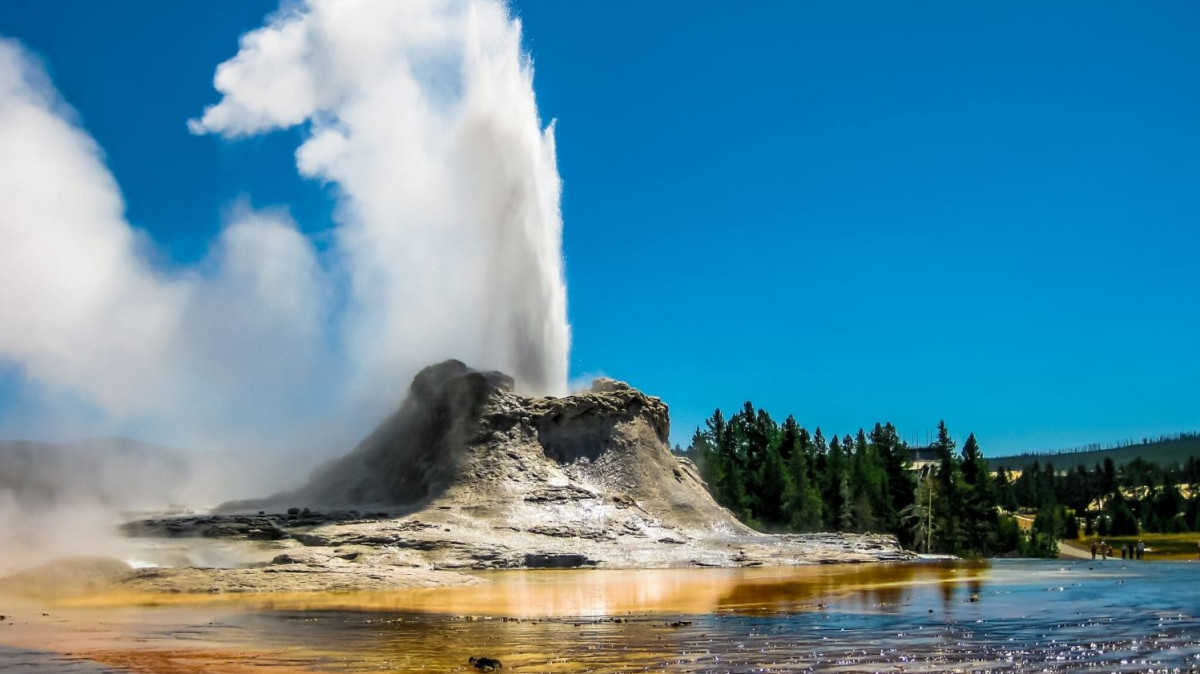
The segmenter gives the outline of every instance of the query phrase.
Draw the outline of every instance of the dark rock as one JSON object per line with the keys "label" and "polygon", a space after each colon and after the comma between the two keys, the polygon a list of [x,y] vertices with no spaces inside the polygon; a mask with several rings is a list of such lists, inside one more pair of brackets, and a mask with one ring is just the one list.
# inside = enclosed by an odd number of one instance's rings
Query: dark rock
{"label": "dark rock", "polygon": [[502,664],[498,659],[487,657],[481,657],[473,656],[468,659],[468,663],[478,670],[485,672],[490,672],[503,668]]}
{"label": "dark rock", "polygon": [[291,538],[305,546],[316,547],[323,547],[333,544],[330,538],[309,533],[291,532]]}
{"label": "dark rock", "polygon": [[564,501],[593,499],[596,498],[596,494],[583,488],[578,487],[571,485],[564,485],[562,486],[549,486],[535,493],[525,496],[524,500],[528,502],[536,502],[540,503]]}
{"label": "dark rock", "polygon": [[524,567],[534,569],[552,569],[577,568],[596,565],[584,555],[571,553],[531,553],[524,556]]}

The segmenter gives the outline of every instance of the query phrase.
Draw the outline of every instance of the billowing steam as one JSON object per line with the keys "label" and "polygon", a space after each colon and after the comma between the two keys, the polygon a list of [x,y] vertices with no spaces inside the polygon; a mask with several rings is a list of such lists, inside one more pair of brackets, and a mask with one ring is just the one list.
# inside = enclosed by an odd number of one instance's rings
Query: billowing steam
{"label": "billowing steam", "polygon": [[535,105],[530,58],[522,49],[520,24],[495,0],[362,1],[310,0],[272,15],[266,25],[243,36],[238,53],[215,70],[220,100],[187,124],[192,132],[234,138],[300,126],[306,138],[295,153],[299,173],[332,186],[337,202],[332,244],[319,250],[283,210],[235,209],[205,261],[189,269],[158,269],[147,262],[153,242],[124,220],[122,196],[97,144],[77,123],[36,62],[15,42],[0,41],[0,357],[48,394],[82,402],[113,420],[156,430],[156,438],[180,446],[241,447],[321,442],[340,452],[394,405],[418,368],[451,357],[512,374],[527,392],[565,393],[569,339],[561,251],[560,193],[552,126],[542,127]]}

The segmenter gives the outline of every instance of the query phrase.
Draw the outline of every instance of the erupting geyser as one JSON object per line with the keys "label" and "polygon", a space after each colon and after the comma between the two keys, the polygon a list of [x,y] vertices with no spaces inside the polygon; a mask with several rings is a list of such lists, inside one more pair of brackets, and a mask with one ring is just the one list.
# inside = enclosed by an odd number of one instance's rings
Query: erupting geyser
{"label": "erupting geyser", "polygon": [[[338,185],[341,201],[338,248],[349,263],[352,303],[362,311],[349,337],[366,357],[360,375],[393,377],[399,362],[411,369],[412,356],[420,352],[425,362],[466,353],[473,361],[512,373],[520,385],[541,393],[565,393],[568,339],[561,254],[560,186],[551,126],[542,130],[536,107],[529,56],[522,51],[520,25],[498,1],[439,1],[415,3],[353,3],[311,0],[303,10],[277,15],[268,26],[244,36],[239,55],[219,67],[215,84],[225,97],[191,124],[192,130],[236,136],[308,123],[308,137],[295,156],[302,174]],[[463,345],[463,334],[476,343]]]}
{"label": "erupting geyser", "polygon": [[289,2],[262,27],[242,36],[238,54],[217,68],[214,83],[222,98],[187,125],[193,133],[237,138],[299,126],[303,139],[294,156],[299,174],[329,186],[336,201],[333,228],[318,247],[306,232],[321,223],[294,223],[284,210],[236,210],[203,262],[194,268],[155,269],[145,259],[139,237],[124,218],[122,197],[98,147],[54,92],[41,67],[16,43],[0,41],[0,179],[8,188],[0,204],[0,315],[0,365],[13,364],[37,389],[61,394],[63,411],[84,405],[107,414],[103,432],[154,429],[156,437],[186,446],[342,446],[394,405],[405,383],[426,364],[454,357],[512,374],[519,390],[533,394],[565,394],[569,340],[561,249],[560,187],[552,125],[543,125],[536,110],[530,57],[521,47],[521,24],[496,0],[436,0],[393,2]]}

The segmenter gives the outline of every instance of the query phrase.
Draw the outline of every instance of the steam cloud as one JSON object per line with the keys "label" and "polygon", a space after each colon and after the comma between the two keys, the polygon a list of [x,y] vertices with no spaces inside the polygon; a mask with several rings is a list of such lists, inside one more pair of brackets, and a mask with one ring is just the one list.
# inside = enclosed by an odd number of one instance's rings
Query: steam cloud
{"label": "steam cloud", "polygon": [[552,125],[543,128],[535,105],[530,57],[521,48],[521,26],[500,2],[489,0],[402,2],[310,0],[272,15],[264,26],[242,36],[239,52],[217,68],[214,83],[221,99],[187,124],[192,133],[237,138],[300,125],[305,139],[295,153],[299,174],[332,185],[337,201],[332,245],[319,251],[283,210],[235,209],[204,261],[193,268],[160,270],[147,262],[151,241],[125,221],[123,199],[95,141],[80,127],[39,66],[17,43],[0,40],[0,363],[16,365],[25,378],[53,395],[83,401],[109,418],[153,429],[173,443],[229,447],[304,441],[346,444],[395,405],[417,368],[450,357],[510,373],[527,392],[565,394],[569,340],[561,250],[560,188]]}

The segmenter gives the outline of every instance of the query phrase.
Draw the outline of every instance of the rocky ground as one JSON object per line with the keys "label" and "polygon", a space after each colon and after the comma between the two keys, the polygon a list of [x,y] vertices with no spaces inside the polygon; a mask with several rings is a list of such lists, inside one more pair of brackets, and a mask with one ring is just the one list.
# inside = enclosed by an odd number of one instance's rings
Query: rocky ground
{"label": "rocky ground", "polygon": [[228,504],[218,514],[141,520],[125,524],[124,533],[134,537],[219,539],[244,546],[246,563],[236,568],[149,568],[125,573],[118,583],[132,590],[199,592],[381,589],[479,582],[466,572],[487,569],[723,567],[912,560],[891,536],[838,534],[764,535],[746,527],[710,497],[694,465],[669,453],[667,406],[619,381],[599,380],[589,392],[560,398],[530,398],[513,393],[511,379],[502,374],[477,372],[454,360],[426,369],[415,379],[406,404],[347,456],[324,467],[301,489],[262,500]]}
{"label": "rocky ground", "polygon": [[[666,525],[632,504],[611,506],[616,513],[594,514],[609,507],[599,497],[570,492],[570,496],[550,503],[564,518],[553,522],[544,517],[515,526],[504,519],[494,523],[480,517],[478,506],[437,506],[395,519],[354,518],[316,513],[298,517],[282,514],[258,516],[226,515],[146,520],[126,528],[141,535],[221,537],[245,542],[249,559],[258,559],[240,568],[149,568],[130,572],[121,579],[122,586],[136,590],[202,592],[375,590],[477,582],[477,577],[460,572],[495,569],[729,567],[896,561],[912,559],[890,536],[837,534],[769,535],[742,532],[707,533]],[[593,520],[564,516],[591,509]]]}

